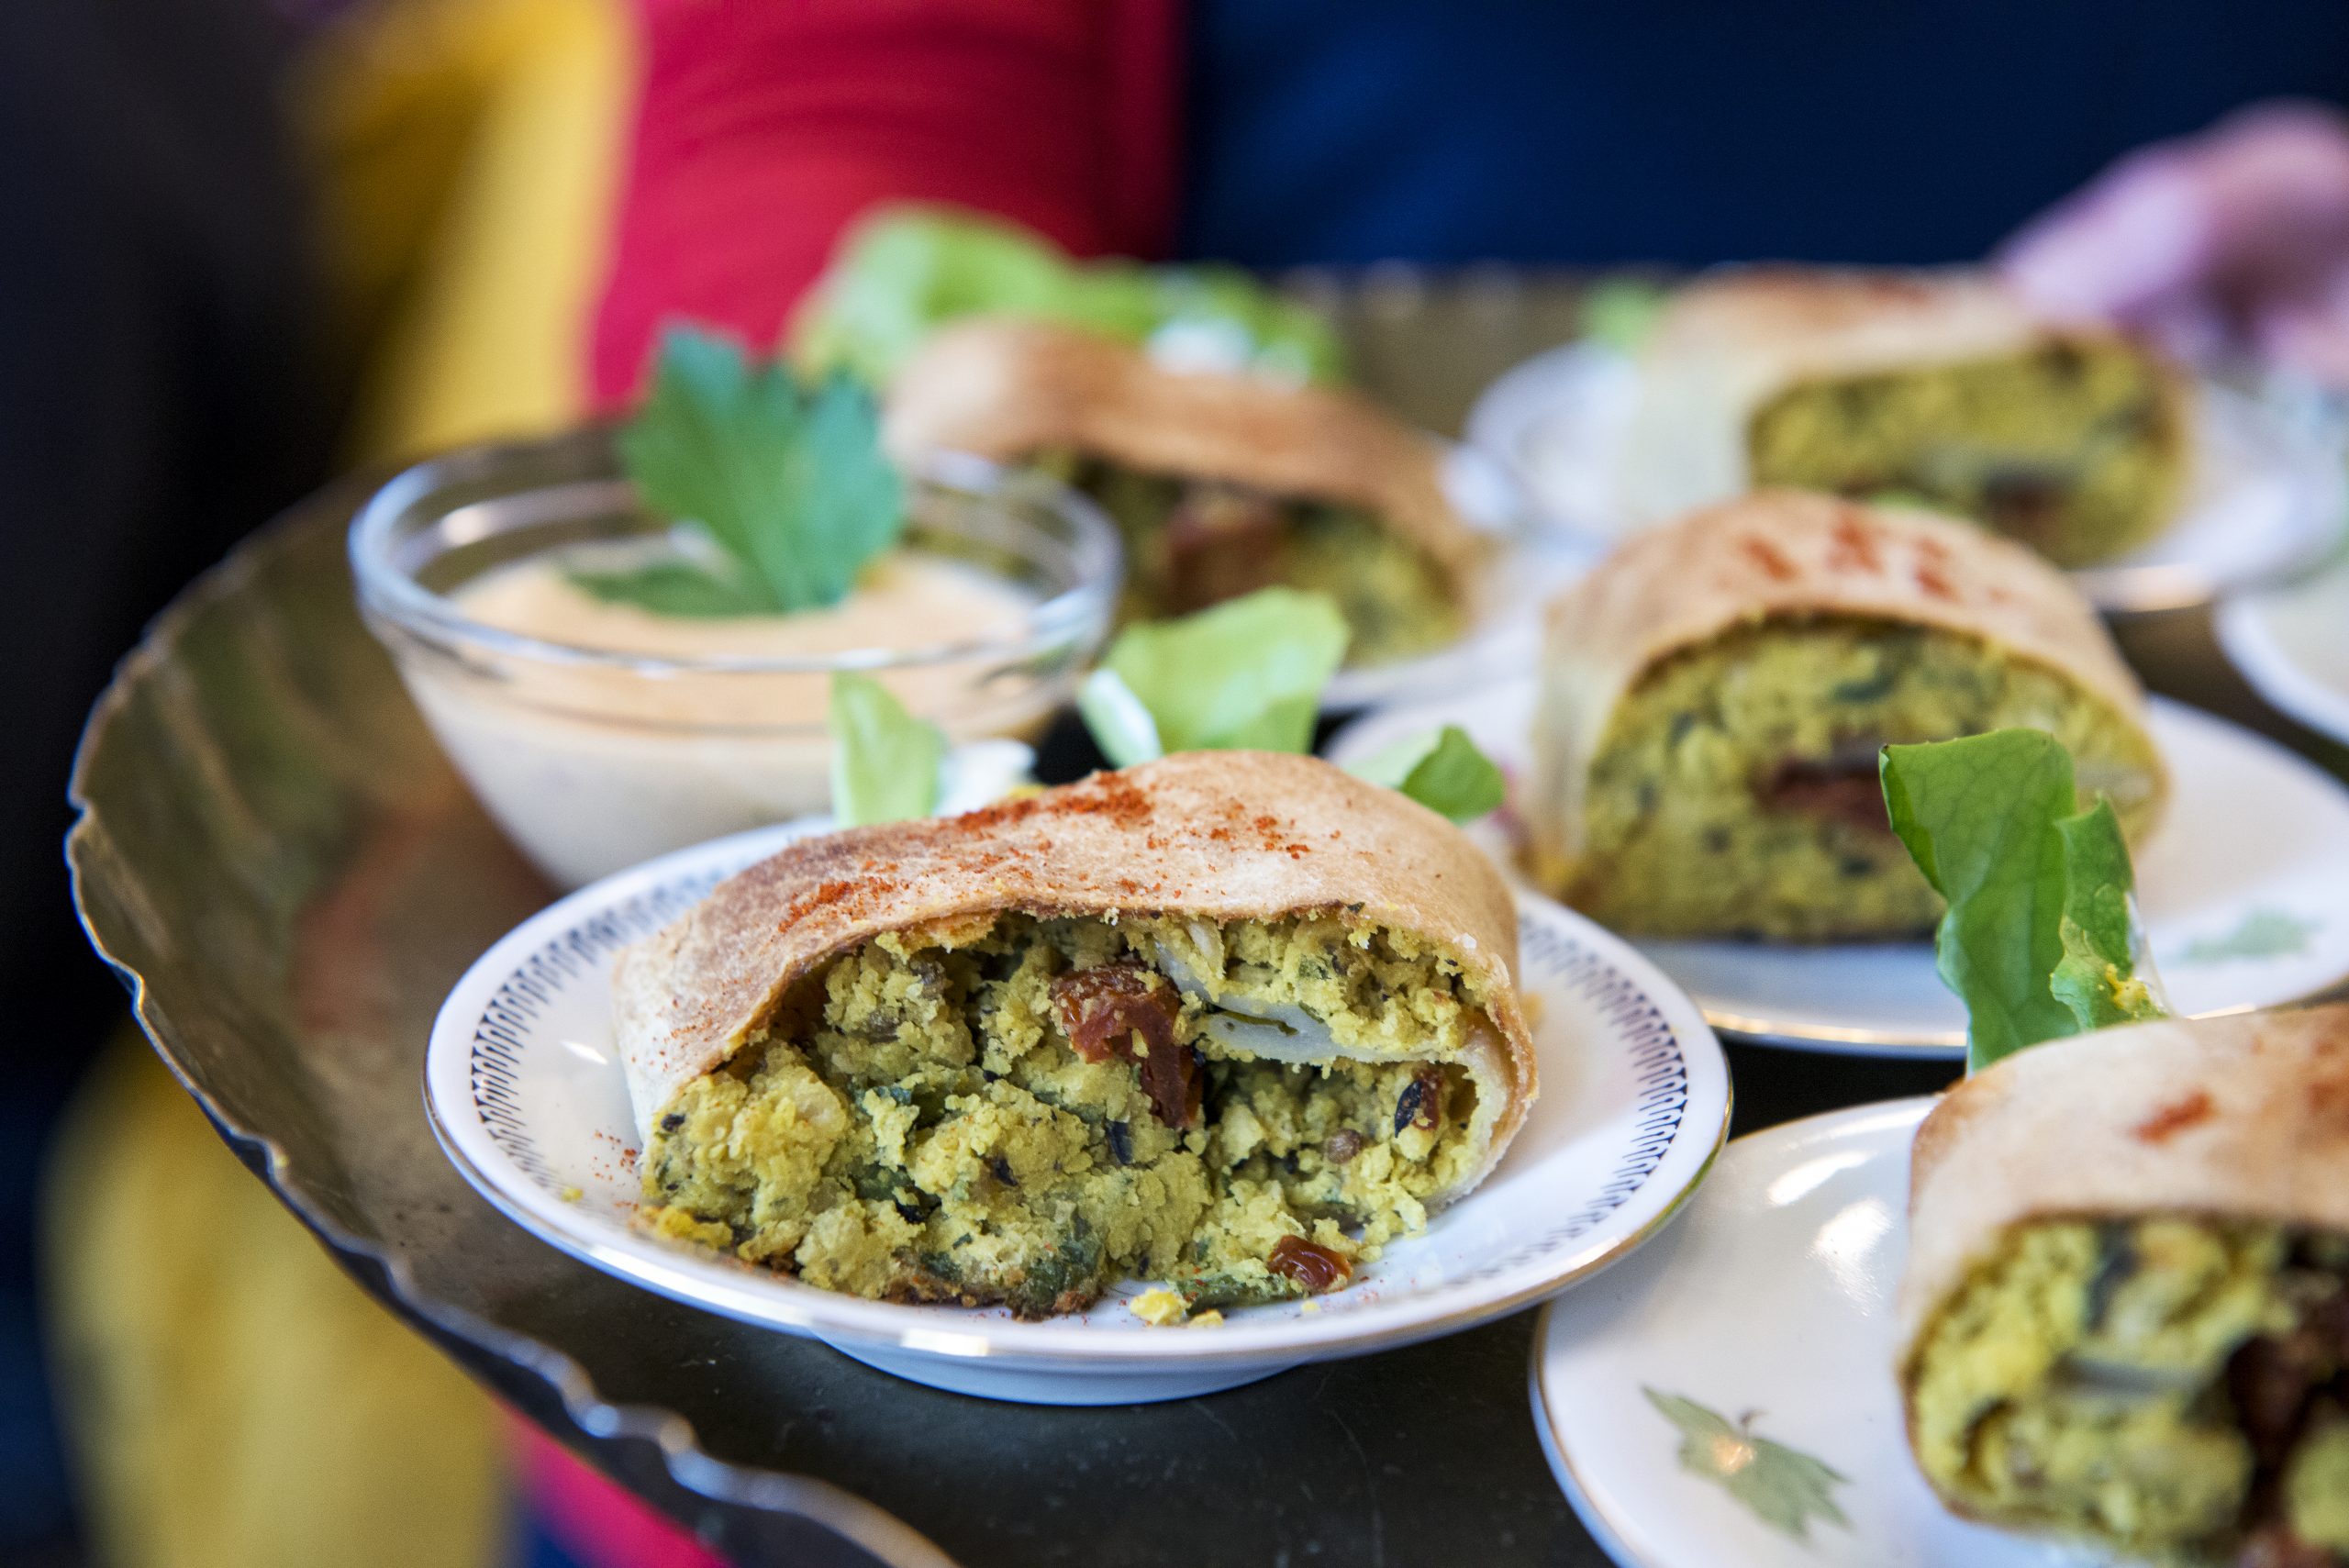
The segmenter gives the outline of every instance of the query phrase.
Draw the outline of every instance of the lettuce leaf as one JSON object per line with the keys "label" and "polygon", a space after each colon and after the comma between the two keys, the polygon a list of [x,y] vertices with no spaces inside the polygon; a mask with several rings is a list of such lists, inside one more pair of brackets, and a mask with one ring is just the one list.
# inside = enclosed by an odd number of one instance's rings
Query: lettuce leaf
{"label": "lettuce leaf", "polygon": [[1345,619],[1327,595],[1272,586],[1180,619],[1133,625],[1119,634],[1079,695],[1079,708],[1098,745],[1119,767],[1184,750],[1250,749],[1303,752],[1310,748],[1320,695],[1342,658],[1347,638]]}
{"label": "lettuce leaf", "polygon": [[1076,262],[1040,234],[1004,220],[951,207],[894,204],[875,210],[852,227],[793,325],[789,345],[795,361],[816,371],[844,371],[874,386],[885,386],[932,332],[951,321],[974,315],[1007,315],[1058,321],[1139,343],[1171,327],[1208,328],[1235,339],[1244,365],[1301,379],[1336,380],[1343,375],[1340,350],[1329,325],[1311,309],[1278,295],[1238,270],[1214,267],[1149,267],[1121,259]]}
{"label": "lettuce leaf", "polygon": [[1615,279],[1596,284],[1580,303],[1579,318],[1583,337],[1623,355],[1636,353],[1651,335],[1669,299],[1669,291],[1656,284],[1631,279]]}
{"label": "lettuce leaf", "polygon": [[2059,819],[2054,825],[2062,843],[2066,884],[2059,931],[2064,956],[2051,975],[2051,990],[2087,1030],[2168,1015],[2156,975],[2149,968],[2140,974],[2143,941],[2132,901],[2133,873],[2124,839],[2109,800],[2100,797],[2092,809]]}
{"label": "lettuce leaf", "polygon": [[1505,795],[1505,779],[1497,767],[1476,747],[1465,731],[1454,724],[1403,740],[1349,767],[1358,777],[1396,790],[1457,823],[1468,822],[1498,807]]}
{"label": "lettuce leaf", "polygon": [[2071,757],[2052,736],[2033,728],[2009,728],[1949,741],[1884,748],[1879,770],[1891,823],[1922,873],[1948,904],[1936,933],[1937,971],[1968,1009],[1968,1069],[1975,1072],[2020,1049],[2131,1018],[2165,1017],[2150,976],[2140,982],[2128,854],[2108,802],[2078,812]]}
{"label": "lettuce leaf", "polygon": [[878,414],[869,392],[842,376],[805,388],[779,363],[751,364],[739,345],[721,336],[678,326],[663,333],[652,390],[616,439],[620,461],[646,504],[707,534],[732,568],[719,575],[688,562],[659,562],[632,572],[573,573],[577,584],[600,598],[633,603],[655,613],[698,616],[787,613],[834,605],[846,595],[865,565],[896,542],[905,522],[902,481],[880,448]]}
{"label": "lettuce leaf", "polygon": [[1115,767],[1127,767],[1161,757],[1166,753],[1154,718],[1147,706],[1116,671],[1105,667],[1094,669],[1081,684],[1075,700],[1079,714],[1101,751]]}
{"label": "lettuce leaf", "polygon": [[837,825],[847,828],[929,817],[938,806],[948,747],[944,735],[934,726],[914,717],[883,684],[868,675],[837,672],[832,678],[829,695],[830,763],[832,807]]}

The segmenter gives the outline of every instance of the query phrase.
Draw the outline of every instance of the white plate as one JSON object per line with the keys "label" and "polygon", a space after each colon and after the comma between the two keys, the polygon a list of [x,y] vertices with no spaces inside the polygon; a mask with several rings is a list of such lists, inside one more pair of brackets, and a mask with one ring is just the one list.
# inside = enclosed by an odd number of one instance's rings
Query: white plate
{"label": "white plate", "polygon": [[2343,563],[2290,586],[2233,599],[2221,606],[2214,620],[2218,637],[2228,656],[2262,696],[2282,712],[2339,742],[2349,745],[2349,563]]}
{"label": "white plate", "polygon": [[1542,1297],[1627,1253],[1658,1229],[1698,1183],[1726,1135],[1730,1084],[1719,1045],[1694,1006],[1627,945],[1575,916],[1530,901],[1522,909],[1522,989],[1533,1001],[1542,1094],[1497,1171],[1468,1198],[1434,1218],[1426,1234],[1391,1246],[1346,1289],[1315,1300],[1233,1310],[1220,1328],[1150,1329],[1126,1308],[1141,1285],[1127,1282],[1085,1313],[1041,1322],[1018,1322],[1005,1310],[883,1303],[829,1292],[634,1229],[637,1139],[609,1023],[608,973],[615,951],[682,913],[719,879],[820,826],[807,823],[742,834],[662,858],[573,894],[518,927],[475,962],[440,1009],[427,1054],[425,1095],[436,1132],[456,1166],[489,1200],[540,1239],[605,1271],[714,1312],[818,1338],[880,1369],[955,1392],[1041,1403],[1118,1404],[1181,1397],[1241,1384],[1302,1362],[1354,1354],[1459,1330]]}
{"label": "white plate", "polygon": [[[2192,1017],[2273,1006],[2315,995],[2349,977],[2349,790],[2283,747],[2193,708],[2157,697],[2152,704],[2152,730],[2172,770],[2174,794],[2163,826],[2136,854],[2139,900],[2153,957],[2176,1008]],[[1920,941],[1808,946],[1753,942],[1640,940],[1635,945],[1696,999],[1716,1029],[1776,1043],[1873,1054],[1962,1055],[1965,1013],[1936,976],[1930,943]],[[1382,710],[1333,736],[1329,753],[1341,763],[1442,723],[1459,723],[1513,778],[1523,775],[1534,684],[1525,678],[1453,700]],[[1476,829],[1498,862],[1514,869],[1518,856],[1500,821]]]}
{"label": "white plate", "polygon": [[[2073,573],[2083,592],[2102,609],[2139,611],[2183,607],[2302,570],[2321,558],[2340,536],[2349,504],[2338,448],[2322,428],[2227,387],[2206,383],[2199,387],[2192,489],[2177,517],[2155,539],[2129,556]],[[1614,491],[1615,455],[1637,398],[1636,375],[1627,357],[1595,344],[1575,343],[1538,355],[1504,374],[1480,397],[1466,424],[1468,440],[1495,457],[1519,483],[1535,517],[1596,554],[1626,528]]]}
{"label": "white plate", "polygon": [[[1932,1101],[1914,1098],[1816,1117],[1738,1140],[1674,1230],[1629,1263],[1546,1309],[1535,1338],[1531,1373],[1534,1417],[1544,1449],[1578,1516],[1623,1568],[2084,1568],[2100,1558],[1965,1523],[1941,1507],[1909,1458],[1893,1374],[1895,1292],[1904,1255],[1909,1139]],[[1761,1442],[1781,1444],[1833,1473],[1812,1473],[1799,1534],[1767,1519],[1722,1485],[1719,1473],[1755,1462]],[[1678,1411],[1697,1430],[1697,1466],[1683,1463],[1684,1429],[1657,1407],[1656,1398],[1687,1401]],[[1765,1451],[1766,1463],[1801,1465],[1801,1459]]]}

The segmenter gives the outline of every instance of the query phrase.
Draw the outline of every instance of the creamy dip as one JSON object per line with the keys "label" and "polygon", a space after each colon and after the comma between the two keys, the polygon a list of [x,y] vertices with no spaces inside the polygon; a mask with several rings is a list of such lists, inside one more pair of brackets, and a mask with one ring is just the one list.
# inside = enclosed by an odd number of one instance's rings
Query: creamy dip
{"label": "creamy dip", "polygon": [[[538,557],[490,572],[451,595],[455,607],[481,624],[568,648],[676,662],[688,667],[649,671],[470,650],[463,662],[421,654],[402,661],[411,691],[452,760],[501,827],[560,884],[577,885],[660,853],[718,836],[829,808],[828,673],[691,669],[705,660],[829,656],[872,649],[907,651],[998,639],[1012,633],[1036,604],[1036,595],[1001,575],[949,558],[902,550],[878,562],[841,605],[799,614],[730,617],[669,617],[600,599],[572,583],[561,556]],[[956,740],[1032,734],[1065,694],[1063,684],[982,654],[872,673],[917,715],[936,722]]]}

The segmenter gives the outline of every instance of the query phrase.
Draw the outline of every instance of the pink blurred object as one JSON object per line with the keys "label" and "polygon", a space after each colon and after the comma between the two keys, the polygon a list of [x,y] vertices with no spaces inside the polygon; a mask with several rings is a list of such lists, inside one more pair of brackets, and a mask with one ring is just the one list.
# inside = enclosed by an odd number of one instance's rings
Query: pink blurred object
{"label": "pink blurred object", "polygon": [[2349,117],[2315,103],[2276,102],[2241,110],[2199,136],[2149,146],[2125,157],[2080,191],[2026,225],[2004,248],[1998,262],[2009,281],[2039,307],[2058,317],[2113,319],[2143,328],[2185,357],[2208,360],[2249,353],[2270,365],[2349,386]]}
{"label": "pink blurred object", "polygon": [[685,1531],[573,1455],[534,1427],[518,1419],[514,1422],[524,1496],[547,1532],[573,1560],[591,1568],[727,1568],[725,1562]]}

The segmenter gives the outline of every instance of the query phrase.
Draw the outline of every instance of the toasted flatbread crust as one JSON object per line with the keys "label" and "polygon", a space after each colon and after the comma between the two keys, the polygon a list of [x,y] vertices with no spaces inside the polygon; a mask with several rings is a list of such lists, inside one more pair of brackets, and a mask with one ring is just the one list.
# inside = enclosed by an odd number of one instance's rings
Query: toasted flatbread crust
{"label": "toasted flatbread crust", "polygon": [[1469,573],[1486,552],[1486,539],[1455,511],[1441,485],[1442,446],[1354,394],[1323,386],[1290,386],[1253,375],[1164,368],[1139,346],[1066,326],[1032,320],[980,318],[948,327],[928,341],[893,384],[887,396],[884,439],[905,461],[933,450],[961,450],[1007,462],[1050,449],[1072,449],[1140,472],[1230,482],[1272,494],[1361,506],[1426,554],[1463,592]]}
{"label": "toasted flatbread crust", "polygon": [[1827,615],[1902,622],[1961,633],[2055,671],[2144,727],[2143,694],[2095,613],[2062,573],[2025,548],[1962,521],[1920,511],[1874,506],[1805,491],[1762,491],[1634,536],[1549,605],[1534,740],[1535,773],[1528,816],[1544,877],[1566,873],[1583,852],[1587,777],[1615,710],[1646,673],[1666,658],[1742,627]]}
{"label": "toasted flatbread crust", "polygon": [[[1779,393],[1807,382],[1917,369],[2026,352],[2053,342],[2109,342],[2121,335],[2090,323],[2052,323],[2036,316],[1988,274],[1975,270],[1866,271],[1768,266],[1722,269],[1677,291],[1638,354],[1638,401],[1620,450],[1615,488],[1620,506],[1631,522],[1651,523],[1738,495],[1752,484],[1746,439],[1753,417]],[[2190,391],[2183,375],[2156,361],[2173,415],[2160,428],[2184,438]]]}
{"label": "toasted flatbread crust", "polygon": [[2046,1044],[2010,1056],[1951,1090],[1920,1126],[1912,1145],[1908,1253],[1898,1300],[1899,1373],[1905,1403],[1912,1401],[1916,1354],[1937,1315],[2014,1226],[2045,1218],[2120,1219],[2176,1212],[2349,1231],[2349,1005],[2129,1026]]}
{"label": "toasted flatbread crust", "polygon": [[1534,1051],[1514,984],[1519,940],[1514,901],[1496,868],[1454,826],[1421,806],[1312,758],[1264,751],[1188,752],[958,817],[855,829],[805,840],[728,880],[684,917],[621,952],[614,975],[616,1034],[642,1134],[685,1084],[724,1063],[782,1005],[794,985],[850,948],[879,935],[1014,911],[1040,917],[1171,913],[1226,923],[1320,911],[1415,935],[1454,960],[1487,998],[1494,1041],[1490,1061],[1466,1062],[1479,1086],[1482,1153],[1450,1198],[1480,1181],[1521,1125],[1537,1090]]}

